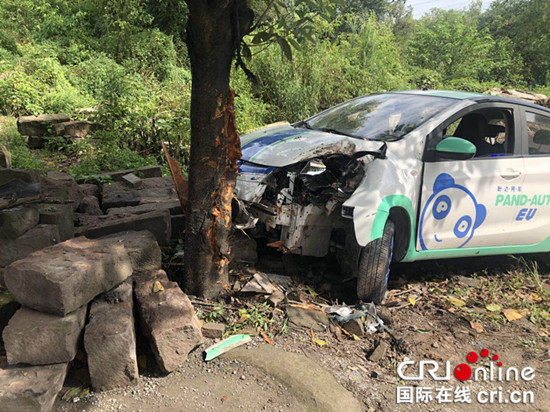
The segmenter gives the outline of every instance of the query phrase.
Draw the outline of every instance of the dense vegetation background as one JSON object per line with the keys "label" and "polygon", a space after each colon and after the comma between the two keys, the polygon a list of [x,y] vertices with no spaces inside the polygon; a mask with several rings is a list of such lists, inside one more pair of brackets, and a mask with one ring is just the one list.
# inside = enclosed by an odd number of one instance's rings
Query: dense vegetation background
{"label": "dense vegetation background", "polygon": [[[160,140],[171,141],[179,149],[178,157],[185,168],[189,147],[190,68],[185,43],[186,9],[182,0],[1,0],[0,5],[0,114],[6,116],[0,128],[0,143],[12,150],[13,167],[51,168],[62,166],[77,177],[105,170],[131,167],[160,162]],[[487,11],[482,11],[480,2],[474,2],[467,11],[435,10],[416,21],[403,0],[345,0],[329,22],[303,1],[299,9],[289,0],[286,3],[292,22],[307,17],[311,20],[307,37],[289,29],[266,41],[251,35],[243,59],[256,80],[252,82],[240,68],[232,72],[232,85],[237,94],[236,109],[239,131],[243,132],[279,120],[295,121],[355,96],[383,90],[425,88],[439,88],[482,92],[494,87],[510,87],[546,93],[550,93],[550,2],[546,0],[495,0]],[[92,138],[68,145],[63,139],[50,139],[49,150],[38,153],[27,149],[15,126],[15,117],[22,115],[61,112],[76,116],[89,116],[82,108],[97,108],[95,116],[105,127]],[[251,0],[253,8],[261,14],[269,0]]]}

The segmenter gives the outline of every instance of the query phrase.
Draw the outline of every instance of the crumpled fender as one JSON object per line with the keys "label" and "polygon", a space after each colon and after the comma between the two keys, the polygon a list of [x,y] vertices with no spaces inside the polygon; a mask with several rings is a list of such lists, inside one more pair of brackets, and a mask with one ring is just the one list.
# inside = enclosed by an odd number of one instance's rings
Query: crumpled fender
{"label": "crumpled fender", "polygon": [[401,207],[407,212],[411,221],[411,228],[414,228],[415,207],[413,205],[417,203],[417,196],[419,192],[420,176],[422,163],[412,158],[406,162],[396,159],[389,153],[387,159],[376,159],[367,165],[365,179],[350,198],[342,206],[353,207],[353,215],[354,229],[357,241],[360,246],[365,246],[370,242],[382,237],[384,227],[393,207]]}

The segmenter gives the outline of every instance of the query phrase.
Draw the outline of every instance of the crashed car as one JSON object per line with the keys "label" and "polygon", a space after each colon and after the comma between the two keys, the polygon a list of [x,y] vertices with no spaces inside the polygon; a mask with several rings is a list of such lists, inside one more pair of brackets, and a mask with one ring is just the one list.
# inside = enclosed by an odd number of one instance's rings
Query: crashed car
{"label": "crashed car", "polygon": [[442,91],[406,91],[370,95],[353,99],[328,109],[304,121],[262,129],[242,137],[242,157],[235,192],[234,225],[249,231],[252,236],[266,238],[288,253],[320,257],[335,252],[345,274],[357,276],[357,294],[360,299],[377,303],[384,300],[391,262],[410,262],[419,260],[550,251],[550,192],[548,188],[550,147],[550,110],[537,105],[489,95]]}

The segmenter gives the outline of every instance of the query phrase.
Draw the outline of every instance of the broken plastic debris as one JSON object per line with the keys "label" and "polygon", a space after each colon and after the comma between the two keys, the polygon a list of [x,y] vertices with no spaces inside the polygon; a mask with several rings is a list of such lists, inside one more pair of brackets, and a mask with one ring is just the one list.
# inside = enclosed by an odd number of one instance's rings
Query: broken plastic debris
{"label": "broken plastic debris", "polygon": [[354,310],[347,306],[339,305],[334,305],[325,309],[326,313],[331,314],[335,314],[342,317],[346,317],[352,314]]}
{"label": "broken plastic debris", "polygon": [[227,338],[216,344],[211,346],[204,351],[205,355],[205,361],[209,361],[216,358],[221,355],[237,347],[252,341],[249,335],[242,334],[238,334]]}

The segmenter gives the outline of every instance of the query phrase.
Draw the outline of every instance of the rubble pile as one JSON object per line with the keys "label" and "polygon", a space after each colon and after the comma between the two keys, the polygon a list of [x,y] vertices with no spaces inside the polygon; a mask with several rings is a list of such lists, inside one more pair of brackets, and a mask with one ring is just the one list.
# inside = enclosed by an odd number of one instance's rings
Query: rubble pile
{"label": "rubble pile", "polygon": [[[139,379],[136,349],[137,335],[144,335],[150,343],[152,352],[161,371],[168,373],[174,370],[186,360],[188,353],[202,341],[200,324],[189,299],[161,268],[161,245],[166,245],[183,231],[184,222],[183,212],[171,178],[162,177],[161,168],[156,166],[132,170],[119,171],[102,177],[92,177],[79,184],[68,174],[52,171],[43,176],[34,170],[0,168],[0,332],[6,357],[0,356],[0,410],[50,411],[76,356],[79,362],[87,360],[92,389],[101,391],[133,384]],[[113,180],[100,186],[91,183]]]}
{"label": "rubble pile", "polygon": [[[27,410],[50,411],[67,373],[68,367],[82,347],[86,353],[89,373],[93,389],[99,391],[122,387],[135,383],[139,379],[136,349],[136,323],[140,325],[149,340],[155,359],[162,371],[169,373],[181,365],[187,358],[189,352],[202,342],[202,336],[199,322],[189,299],[174,282],[170,282],[165,272],[161,270],[161,251],[153,235],[146,231],[122,233],[94,240],[81,236],[35,252],[9,265],[5,270],[5,283],[10,293],[22,305],[12,317],[2,333],[8,365],[0,365],[0,410]],[[134,293],[140,320],[134,321]]]}

